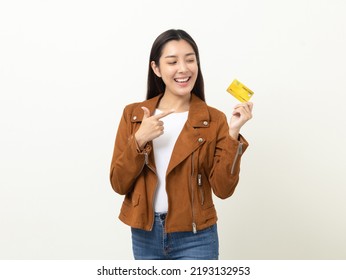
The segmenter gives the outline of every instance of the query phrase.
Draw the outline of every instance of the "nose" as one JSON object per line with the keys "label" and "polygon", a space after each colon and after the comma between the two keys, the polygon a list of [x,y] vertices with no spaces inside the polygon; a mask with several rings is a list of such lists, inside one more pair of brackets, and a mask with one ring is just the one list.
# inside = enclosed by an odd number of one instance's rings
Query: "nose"
{"label": "nose", "polygon": [[180,62],[179,65],[179,71],[180,73],[184,73],[187,72],[188,68],[186,63],[184,62]]}

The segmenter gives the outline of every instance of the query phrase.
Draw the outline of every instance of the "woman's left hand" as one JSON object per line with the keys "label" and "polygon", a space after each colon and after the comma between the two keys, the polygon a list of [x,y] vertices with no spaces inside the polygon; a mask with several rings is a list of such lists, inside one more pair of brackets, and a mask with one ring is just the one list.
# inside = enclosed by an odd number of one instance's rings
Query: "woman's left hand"
{"label": "woman's left hand", "polygon": [[245,103],[237,104],[234,108],[231,119],[230,118],[229,131],[230,135],[234,138],[237,139],[241,128],[246,122],[252,118],[252,114],[253,104],[252,102],[247,102]]}

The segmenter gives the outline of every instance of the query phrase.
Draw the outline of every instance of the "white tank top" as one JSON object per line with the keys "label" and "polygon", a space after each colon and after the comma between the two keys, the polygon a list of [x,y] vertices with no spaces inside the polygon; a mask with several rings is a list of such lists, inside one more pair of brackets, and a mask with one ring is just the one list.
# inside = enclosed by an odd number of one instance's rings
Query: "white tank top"
{"label": "white tank top", "polygon": [[[158,183],[155,195],[154,206],[155,212],[162,213],[168,211],[168,199],[166,191],[166,173],[173,149],[177,139],[187,119],[188,115],[188,111],[184,112],[172,113],[160,119],[164,124],[164,134],[154,139],[153,142],[154,157],[158,179]],[[163,112],[157,109],[156,109],[154,115],[161,113]]]}

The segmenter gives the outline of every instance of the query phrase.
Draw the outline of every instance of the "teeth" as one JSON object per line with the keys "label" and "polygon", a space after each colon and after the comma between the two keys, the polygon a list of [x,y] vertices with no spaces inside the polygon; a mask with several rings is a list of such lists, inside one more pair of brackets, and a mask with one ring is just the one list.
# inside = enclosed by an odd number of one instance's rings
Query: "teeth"
{"label": "teeth", "polygon": [[189,77],[188,77],[184,79],[175,79],[176,82],[183,83],[188,81],[189,79]]}

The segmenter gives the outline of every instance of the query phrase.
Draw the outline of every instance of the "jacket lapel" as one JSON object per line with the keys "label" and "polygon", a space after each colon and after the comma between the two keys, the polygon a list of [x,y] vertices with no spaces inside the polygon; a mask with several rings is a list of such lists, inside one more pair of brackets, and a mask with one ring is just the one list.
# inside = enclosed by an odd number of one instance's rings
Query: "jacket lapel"
{"label": "jacket lapel", "polygon": [[[204,129],[209,127],[210,120],[210,116],[208,108],[205,102],[200,99],[195,95],[191,93],[191,101],[189,111],[188,118],[175,144],[171,157],[167,170],[166,174],[168,174],[179,164],[191,154],[206,141],[203,136],[200,132],[198,128]],[[153,98],[140,103],[138,105],[133,111],[131,118],[131,122],[141,122],[143,118],[143,111],[141,107],[147,107],[152,115],[154,112],[162,95],[162,94]]]}
{"label": "jacket lapel", "polygon": [[197,128],[205,128],[209,127],[210,117],[208,109],[206,103],[201,100],[196,96],[192,93],[191,98],[190,108],[189,110],[188,119],[183,128],[175,144],[168,167],[166,175],[170,173],[173,169],[191,154],[200,146],[205,142],[205,140]]}

